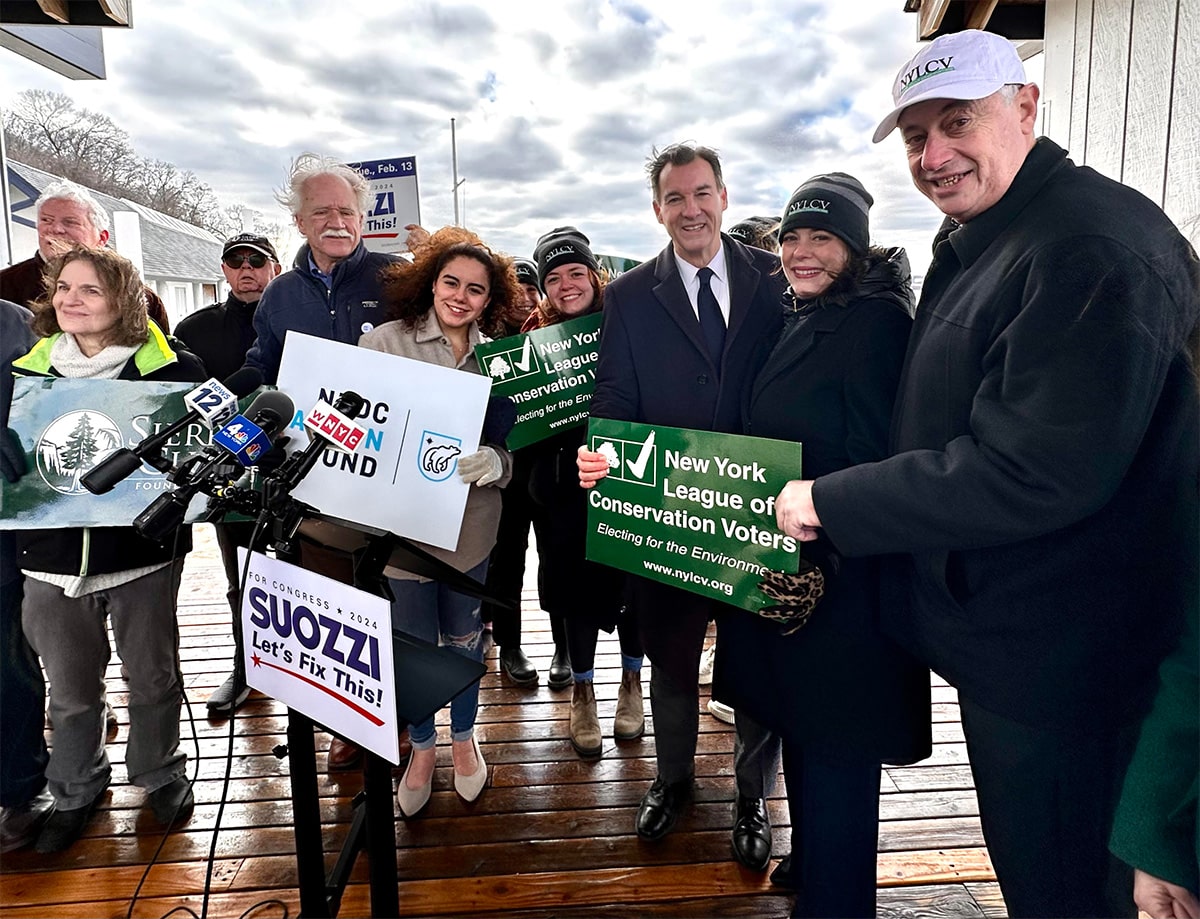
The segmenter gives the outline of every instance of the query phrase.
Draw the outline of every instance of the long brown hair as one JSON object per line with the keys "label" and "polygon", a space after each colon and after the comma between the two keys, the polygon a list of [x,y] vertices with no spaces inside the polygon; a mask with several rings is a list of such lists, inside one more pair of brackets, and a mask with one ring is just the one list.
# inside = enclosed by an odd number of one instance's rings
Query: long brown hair
{"label": "long brown hair", "polygon": [[148,339],[148,319],[145,287],[133,263],[114,251],[106,248],[93,249],[77,246],[49,260],[43,275],[44,292],[32,305],[35,314],[31,327],[35,334],[45,337],[62,331],[53,306],[53,299],[58,281],[64,268],[73,261],[85,261],[91,264],[103,286],[107,300],[117,311],[117,324],[106,338],[105,345],[131,346],[143,344]]}

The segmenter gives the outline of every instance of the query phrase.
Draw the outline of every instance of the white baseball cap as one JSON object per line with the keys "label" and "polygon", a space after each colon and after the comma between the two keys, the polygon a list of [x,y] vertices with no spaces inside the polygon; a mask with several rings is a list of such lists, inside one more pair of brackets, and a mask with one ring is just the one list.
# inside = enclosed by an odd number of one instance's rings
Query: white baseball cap
{"label": "white baseball cap", "polygon": [[943,35],[926,45],[901,68],[894,82],[892,95],[895,107],[879,124],[873,135],[873,142],[878,143],[892,132],[902,111],[912,105],[932,99],[971,100],[985,98],[1008,84],[1025,84],[1027,80],[1022,63],[1014,45],[1007,39],[995,33],[978,30],[966,30]]}

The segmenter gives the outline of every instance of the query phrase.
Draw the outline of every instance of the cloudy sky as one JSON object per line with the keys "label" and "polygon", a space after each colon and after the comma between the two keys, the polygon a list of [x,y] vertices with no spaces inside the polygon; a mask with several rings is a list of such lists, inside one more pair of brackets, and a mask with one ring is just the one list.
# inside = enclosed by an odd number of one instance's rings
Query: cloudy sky
{"label": "cloudy sky", "polygon": [[653,216],[643,166],[652,146],[693,139],[720,151],[730,198],[725,227],[751,214],[778,214],[794,186],[815,173],[839,169],[857,175],[875,195],[871,238],[881,245],[906,245],[917,273],[923,272],[938,214],[910,185],[898,138],[873,146],[868,137],[889,106],[893,74],[915,50],[916,16],[903,13],[903,0],[597,0],[450,2],[351,0],[134,0],[134,29],[106,29],[107,81],[70,81],[0,48],[0,107],[25,88],[53,89],[111,117],[129,132],[139,155],[168,160],[208,182],[224,205],[242,204],[283,219],[272,197],[295,154],[309,149],[351,161],[416,156],[422,222],[432,229],[454,221],[450,119],[455,117],[463,221],[497,249],[527,256],[539,234],[561,224],[575,224],[591,237],[595,251],[644,259],[661,249],[667,238]]}

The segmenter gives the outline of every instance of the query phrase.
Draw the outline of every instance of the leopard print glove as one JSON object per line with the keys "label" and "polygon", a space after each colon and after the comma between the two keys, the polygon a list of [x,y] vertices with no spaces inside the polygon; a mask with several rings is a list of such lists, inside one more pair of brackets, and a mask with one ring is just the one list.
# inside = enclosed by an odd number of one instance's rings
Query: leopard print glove
{"label": "leopard print glove", "polygon": [[806,624],[825,590],[825,577],[820,567],[801,560],[799,573],[768,571],[758,586],[766,596],[779,602],[756,609],[757,614],[783,625],[783,635],[793,634]]}

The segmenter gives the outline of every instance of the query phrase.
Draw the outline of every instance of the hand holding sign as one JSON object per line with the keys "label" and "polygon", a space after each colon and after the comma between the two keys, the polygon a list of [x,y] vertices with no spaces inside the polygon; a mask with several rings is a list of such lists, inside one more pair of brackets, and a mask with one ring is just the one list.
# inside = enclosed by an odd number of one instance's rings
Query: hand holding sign
{"label": "hand holding sign", "polygon": [[608,475],[609,467],[608,457],[602,452],[589,450],[586,445],[581,445],[577,452],[577,466],[581,487],[585,489],[593,488],[596,483]]}

